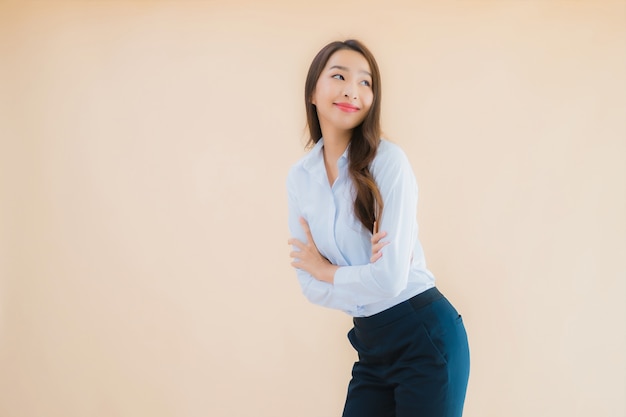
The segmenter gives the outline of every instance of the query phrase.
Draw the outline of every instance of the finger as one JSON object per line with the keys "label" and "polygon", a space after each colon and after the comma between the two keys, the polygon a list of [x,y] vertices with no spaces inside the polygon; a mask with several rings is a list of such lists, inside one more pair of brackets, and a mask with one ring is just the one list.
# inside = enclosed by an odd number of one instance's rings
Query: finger
{"label": "finger", "polygon": [[311,232],[307,222],[303,217],[300,217],[299,221],[308,239],[309,244],[310,243],[313,243],[313,240]]}
{"label": "finger", "polygon": [[371,251],[372,255],[373,255],[379,252],[381,248],[382,247],[378,244],[374,244],[376,245],[372,245],[372,247]]}
{"label": "finger", "polygon": [[380,242],[372,246],[372,255],[381,251],[383,247],[387,246],[390,242]]}
{"label": "finger", "polygon": [[370,263],[374,263],[379,259],[382,257],[382,253],[380,252],[373,254],[370,259]]}
{"label": "finger", "polygon": [[293,239],[289,239],[288,243],[302,250],[307,247],[306,246],[306,245],[298,239],[292,238]]}
{"label": "finger", "polygon": [[310,233],[310,227],[309,229],[308,223],[302,216],[301,218],[300,216],[299,221],[304,231],[308,233],[309,231]]}
{"label": "finger", "polygon": [[381,242],[383,241],[381,241],[374,245],[373,244],[373,248],[375,248],[377,252],[381,250],[382,248],[386,246],[391,242],[387,241]]}
{"label": "finger", "polygon": [[372,235],[371,242],[372,244],[376,244],[377,243],[383,238],[387,235],[386,231],[380,231],[382,232],[378,232]]}

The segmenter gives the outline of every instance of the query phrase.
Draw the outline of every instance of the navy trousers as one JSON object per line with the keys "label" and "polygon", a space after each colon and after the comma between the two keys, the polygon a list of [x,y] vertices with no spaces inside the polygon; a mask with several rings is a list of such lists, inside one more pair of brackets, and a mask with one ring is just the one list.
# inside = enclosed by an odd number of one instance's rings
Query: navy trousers
{"label": "navy trousers", "polygon": [[354,318],[354,328],[348,333],[349,340],[358,353],[358,360],[354,365],[348,391],[343,417],[461,417],[469,375],[469,350],[467,337],[462,318],[445,297],[434,287],[379,314],[364,318]]}

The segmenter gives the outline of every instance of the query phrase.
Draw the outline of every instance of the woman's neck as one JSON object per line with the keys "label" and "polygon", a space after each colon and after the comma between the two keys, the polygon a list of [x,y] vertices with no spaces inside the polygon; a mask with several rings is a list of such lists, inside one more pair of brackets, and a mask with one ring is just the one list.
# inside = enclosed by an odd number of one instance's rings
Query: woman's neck
{"label": "woman's neck", "polygon": [[330,135],[323,134],[324,146],[323,150],[325,159],[328,163],[335,165],[337,161],[345,151],[347,147],[350,142],[352,131],[345,131],[343,132],[334,132]]}
{"label": "woman's neck", "polygon": [[323,153],[325,166],[330,186],[332,187],[339,174],[337,164],[337,162],[346,149],[351,140],[351,131],[345,131],[343,132],[333,132],[333,134],[328,135],[323,133],[324,146],[323,147]]}

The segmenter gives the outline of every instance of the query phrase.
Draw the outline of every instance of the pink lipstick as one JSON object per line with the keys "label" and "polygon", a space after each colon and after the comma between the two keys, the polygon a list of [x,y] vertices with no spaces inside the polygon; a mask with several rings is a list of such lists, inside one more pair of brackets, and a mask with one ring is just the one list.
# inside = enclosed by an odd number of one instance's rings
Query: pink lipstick
{"label": "pink lipstick", "polygon": [[355,112],[359,110],[359,108],[358,107],[351,104],[349,103],[342,102],[338,103],[334,103],[334,105],[338,107],[341,110],[345,112]]}

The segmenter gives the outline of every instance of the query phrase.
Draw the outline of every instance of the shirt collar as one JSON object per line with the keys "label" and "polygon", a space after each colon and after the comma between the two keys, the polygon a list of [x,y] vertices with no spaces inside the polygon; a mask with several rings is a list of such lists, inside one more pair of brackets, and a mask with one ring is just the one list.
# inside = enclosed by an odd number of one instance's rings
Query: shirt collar
{"label": "shirt collar", "polygon": [[[323,153],[322,146],[323,148],[323,138],[320,138],[314,146],[306,157],[303,163],[304,168],[308,170],[313,173],[319,170],[325,171]],[[338,160],[338,166],[342,167],[348,164],[348,154],[350,145],[349,143],[345,150]]]}
{"label": "shirt collar", "polygon": [[321,164],[321,168],[323,169],[323,156],[322,152],[323,140],[321,137],[318,141],[306,156],[303,162],[303,166],[306,170],[311,171],[315,171],[319,169]]}

